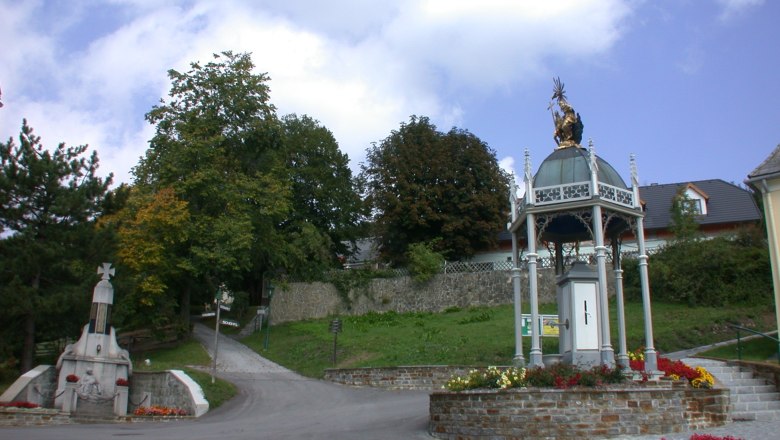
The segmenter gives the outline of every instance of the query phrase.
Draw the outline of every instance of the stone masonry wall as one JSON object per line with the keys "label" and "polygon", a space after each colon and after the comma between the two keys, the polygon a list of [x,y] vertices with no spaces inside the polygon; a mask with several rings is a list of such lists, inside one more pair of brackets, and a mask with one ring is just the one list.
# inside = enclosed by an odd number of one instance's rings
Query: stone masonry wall
{"label": "stone masonry wall", "polygon": [[32,426],[72,424],[73,422],[69,414],[53,409],[38,408],[32,409],[4,408],[0,408],[0,427],[5,426]]}
{"label": "stone masonry wall", "polygon": [[[359,315],[371,312],[438,312],[450,307],[492,306],[512,303],[513,294],[509,271],[491,271],[489,272],[439,274],[427,283],[417,283],[408,276],[393,278],[372,280],[368,287],[356,289],[350,292],[351,308],[347,308],[333,284],[319,282],[311,283],[288,283],[284,288],[279,287],[274,295],[271,306],[271,324],[331,316],[336,314]],[[554,271],[550,269],[539,270],[539,303],[550,303],[556,300]],[[527,272],[521,274],[523,301],[528,301]],[[607,287],[613,292],[611,282]]]}
{"label": "stone masonry wall", "polygon": [[505,438],[530,439],[574,439],[615,437],[631,435],[658,435],[723,425],[728,422],[729,392],[725,389],[692,389],[683,381],[671,383],[664,381],[639,388],[550,390],[546,389],[501,391],[495,390],[482,390],[462,392],[433,392],[430,397],[430,410],[429,431],[434,437],[448,439]]}
{"label": "stone masonry wall", "polygon": [[[174,408],[179,408],[187,410],[188,414],[195,414],[195,407],[190,395],[189,391],[184,384],[168,371],[163,372],[134,372],[131,379],[131,383],[128,406],[128,414],[131,414],[140,406],[148,407],[153,405]],[[150,398],[145,398],[146,393],[150,393]]]}
{"label": "stone masonry wall", "polygon": [[398,367],[370,368],[325,369],[325,380],[347,385],[360,387],[367,386],[388,389],[433,390],[440,390],[453,375],[464,376],[474,367],[462,366],[402,366]]}

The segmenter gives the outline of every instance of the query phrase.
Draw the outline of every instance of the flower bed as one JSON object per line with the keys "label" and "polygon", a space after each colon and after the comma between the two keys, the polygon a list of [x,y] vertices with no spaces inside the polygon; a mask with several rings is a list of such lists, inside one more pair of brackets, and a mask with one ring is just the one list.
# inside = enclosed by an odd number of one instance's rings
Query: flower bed
{"label": "flower bed", "polygon": [[39,408],[39,405],[34,403],[23,401],[14,401],[10,402],[0,402],[0,407],[18,408],[22,408],[29,409]]}
{"label": "flower bed", "polygon": [[137,416],[187,416],[188,414],[186,410],[179,408],[175,408],[160,406],[156,406],[154,405],[149,407],[141,406],[136,409],[133,414]]}
{"label": "flower bed", "polygon": [[577,386],[595,387],[610,384],[622,383],[626,380],[621,369],[603,366],[595,367],[589,370],[581,370],[571,365],[557,364],[546,368],[539,368],[529,369],[512,367],[504,369],[496,367],[489,367],[485,369],[472,369],[465,377],[455,376],[446,383],[444,388],[453,391],[459,391],[484,388],[491,389],[504,389],[533,387],[565,389]]}
{"label": "flower bed", "polygon": [[659,368],[670,380],[648,382],[643,359],[639,359],[641,353],[633,352],[631,363],[644,380],[638,381],[627,380],[625,369],[601,366],[583,371],[572,365],[558,364],[543,368],[502,368],[472,369],[466,375],[452,377],[442,388],[449,391],[433,393],[430,398],[430,413],[429,432],[434,436],[444,438],[503,437],[546,437],[562,439],[605,437],[676,432],[722,425],[728,421],[729,395],[727,390],[713,390],[713,377],[704,368],[692,368],[679,361],[659,358]]}
{"label": "flower bed", "polygon": [[[657,362],[658,369],[664,373],[664,377],[668,377],[674,380],[685,379],[695,388],[712,388],[714,384],[714,378],[705,368],[701,367],[692,368],[681,361],[674,361],[664,357],[659,356]],[[644,349],[640,348],[628,354],[631,369],[640,373],[645,381],[647,380],[647,375],[645,371],[644,356]]]}

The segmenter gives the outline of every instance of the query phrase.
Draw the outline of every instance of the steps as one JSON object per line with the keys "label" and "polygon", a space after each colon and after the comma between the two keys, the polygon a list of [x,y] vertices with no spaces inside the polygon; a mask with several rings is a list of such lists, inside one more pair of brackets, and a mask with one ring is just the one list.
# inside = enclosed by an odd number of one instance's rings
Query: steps
{"label": "steps", "polygon": [[755,376],[752,371],[736,365],[730,365],[722,361],[694,358],[687,358],[682,361],[692,367],[702,366],[716,378],[716,386],[722,386],[730,389],[731,410],[732,421],[773,421],[780,420],[780,394],[775,386],[763,378]]}

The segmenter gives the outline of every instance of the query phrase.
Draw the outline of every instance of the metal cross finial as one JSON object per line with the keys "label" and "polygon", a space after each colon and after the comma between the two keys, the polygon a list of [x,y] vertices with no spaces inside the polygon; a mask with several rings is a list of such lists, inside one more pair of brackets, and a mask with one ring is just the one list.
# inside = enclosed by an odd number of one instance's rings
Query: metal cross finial
{"label": "metal cross finial", "polygon": [[102,275],[102,279],[105,280],[109,280],[111,275],[112,277],[115,273],[115,269],[111,267],[111,263],[103,263],[101,267],[100,265],[97,270],[97,273]]}

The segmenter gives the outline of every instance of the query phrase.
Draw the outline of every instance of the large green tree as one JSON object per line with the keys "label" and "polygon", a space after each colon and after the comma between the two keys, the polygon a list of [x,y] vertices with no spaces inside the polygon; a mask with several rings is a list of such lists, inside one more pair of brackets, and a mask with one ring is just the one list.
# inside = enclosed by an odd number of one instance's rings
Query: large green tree
{"label": "large green tree", "polygon": [[[179,259],[186,262],[187,276],[195,282],[176,286],[167,283],[157,287],[170,296],[179,296],[177,302],[185,309],[189,307],[191,285],[203,286],[198,293],[213,295],[221,281],[236,282],[239,274],[250,271],[255,263],[268,263],[276,256],[269,251],[277,248],[276,226],[283,221],[290,209],[290,190],[283,164],[281,132],[274,108],[269,101],[268,76],[252,72],[253,66],[249,55],[224,52],[205,65],[192,62],[189,72],[168,71],[172,84],[168,99],[153,108],[145,117],[157,129],[145,156],[134,169],[135,183],[140,196],[171,189],[175,199],[186,203],[189,217],[185,226],[187,242],[175,244],[183,249]],[[145,197],[152,204],[157,197]]]}
{"label": "large green tree", "polygon": [[293,208],[288,220],[290,225],[309,223],[319,231],[323,231],[330,243],[331,255],[344,254],[349,251],[349,242],[354,239],[354,232],[363,215],[363,205],[349,166],[349,157],[340,151],[338,144],[331,132],[314,119],[306,115],[289,114],[282,118],[283,130],[283,142],[286,154],[286,165],[291,175]]}
{"label": "large green tree", "polygon": [[436,241],[434,246],[449,259],[468,258],[478,251],[489,248],[496,243],[497,235],[505,226],[506,220],[509,177],[498,165],[494,151],[484,142],[468,131],[455,128],[446,133],[439,132],[427,117],[411,116],[409,123],[403,123],[384,140],[368,149],[366,163],[362,165],[361,178],[365,184],[366,200],[371,206],[383,256],[394,263],[403,263],[410,244]]}
{"label": "large green tree", "polygon": [[0,253],[3,263],[0,267],[0,306],[4,328],[22,337],[21,352],[21,370],[26,371],[32,368],[36,336],[46,329],[46,325],[55,322],[60,334],[66,328],[79,326],[70,317],[75,315],[85,319],[87,315],[73,314],[74,308],[89,307],[90,290],[87,285],[95,281],[89,278],[101,256],[101,250],[94,247],[95,239],[94,221],[97,217],[111,181],[111,176],[104,179],[96,175],[98,157],[96,151],[86,158],[87,145],[67,148],[63,143],[50,150],[45,148],[25,120],[22,125],[18,144],[11,139],[0,145],[0,234]]}
{"label": "large green tree", "polygon": [[[172,84],[169,96],[147,114],[147,120],[155,126],[155,134],[145,155],[134,169],[135,191],[129,213],[120,217],[120,236],[131,237],[127,245],[137,244],[135,254],[143,253],[141,247],[161,242],[156,237],[178,238],[166,241],[154,252],[162,259],[177,262],[162,266],[148,265],[134,269],[140,286],[150,290],[140,298],[168,303],[174,297],[182,316],[187,316],[190,302],[207,302],[221,282],[227,282],[231,290],[247,290],[256,298],[266,273],[273,271],[299,272],[304,268],[320,267],[331,261],[340,241],[355,218],[348,193],[353,190],[345,156],[340,153],[329,131],[310,118],[291,115],[280,121],[270,100],[267,74],[256,74],[249,54],[223,52],[206,64],[192,63],[189,72],[169,71]],[[144,228],[144,221],[153,221],[155,228]],[[162,191],[171,191],[166,197],[159,197]],[[149,278],[155,266],[153,283]],[[179,216],[185,208],[187,216]]]}

